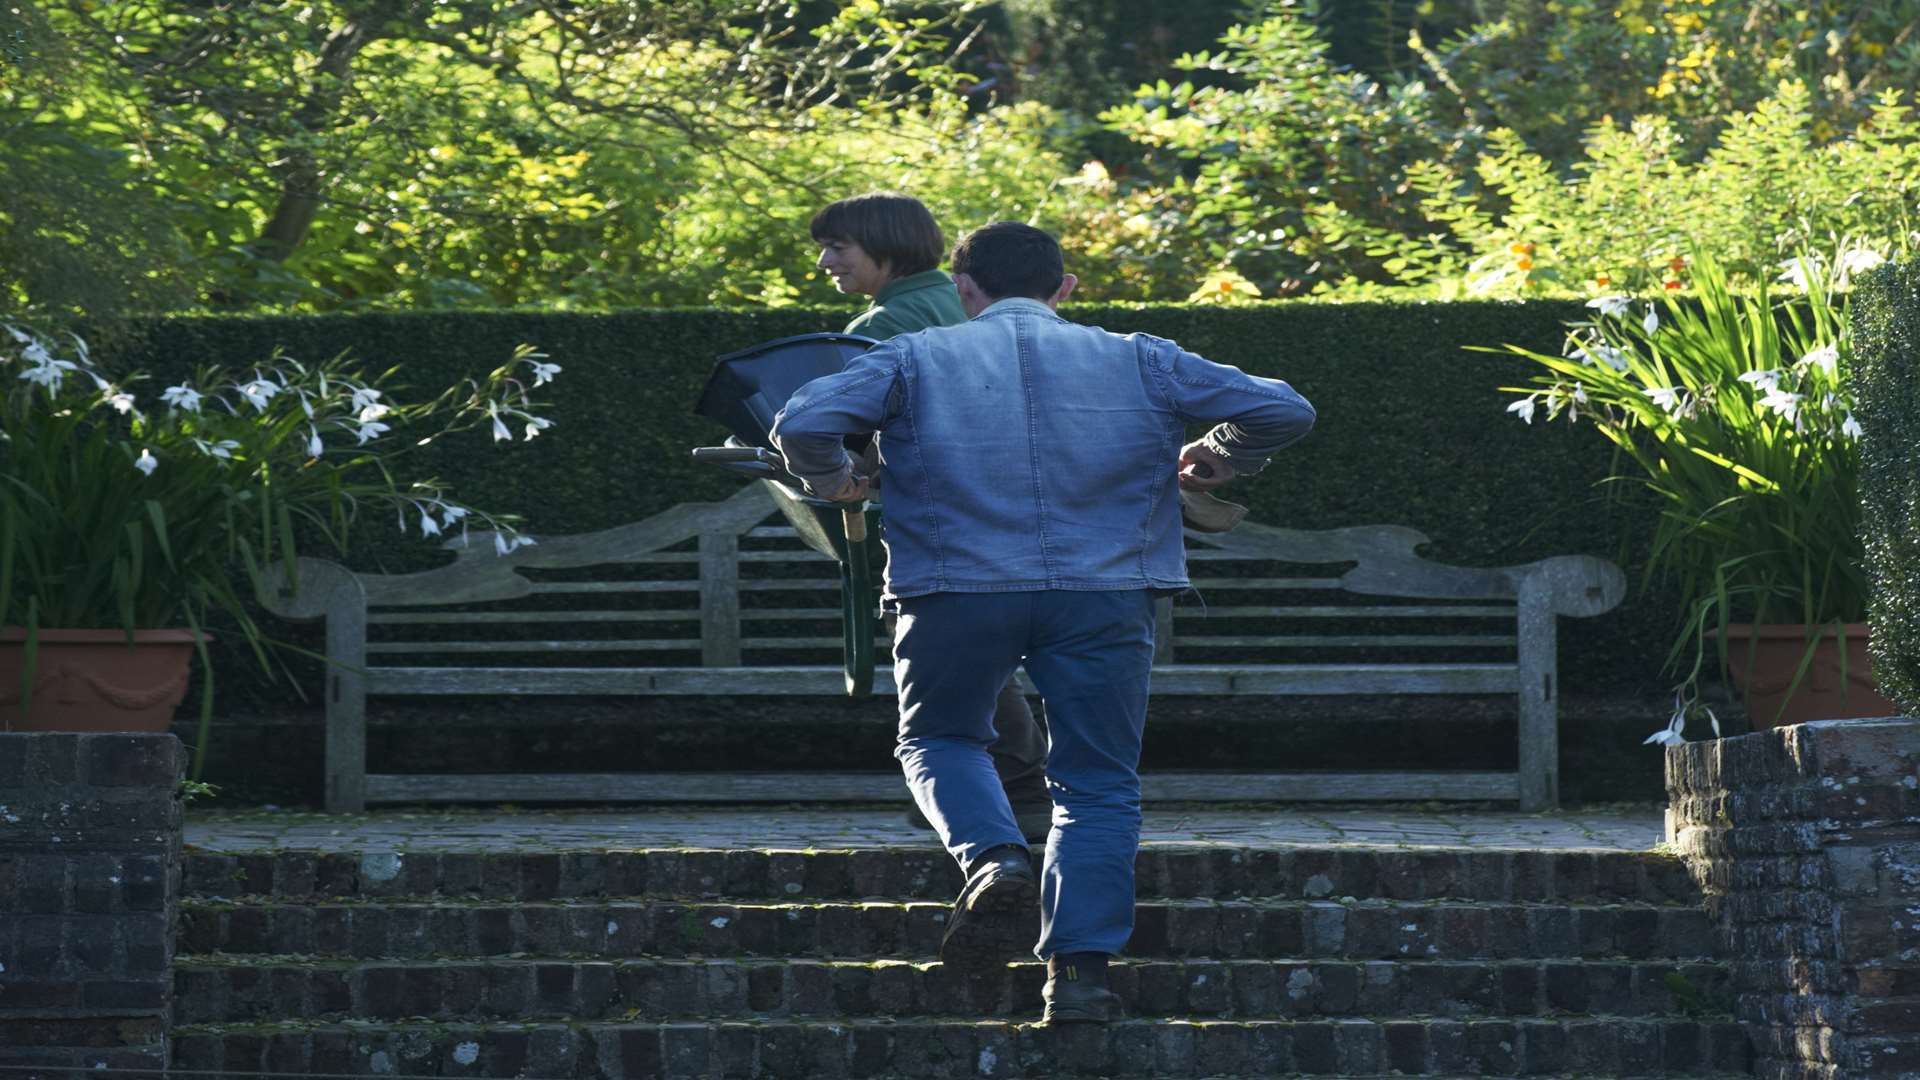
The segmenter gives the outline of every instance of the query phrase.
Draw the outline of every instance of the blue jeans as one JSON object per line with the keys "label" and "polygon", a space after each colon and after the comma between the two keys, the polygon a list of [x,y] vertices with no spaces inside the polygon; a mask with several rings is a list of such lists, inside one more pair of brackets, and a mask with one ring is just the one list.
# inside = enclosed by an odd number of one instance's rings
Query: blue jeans
{"label": "blue jeans", "polygon": [[1044,702],[1048,730],[1047,781],[1055,806],[1042,874],[1042,931],[1036,952],[1043,960],[1057,952],[1119,953],[1132,933],[1134,909],[1134,869],[1141,819],[1137,770],[1152,663],[1154,626],[1151,594],[1144,590],[1094,591],[1045,590],[1021,592],[937,593],[899,599],[894,651],[900,713],[897,755],[916,801],[963,869],[984,852],[999,845],[1025,846],[987,748],[994,740],[993,716],[997,692],[1023,662]]}

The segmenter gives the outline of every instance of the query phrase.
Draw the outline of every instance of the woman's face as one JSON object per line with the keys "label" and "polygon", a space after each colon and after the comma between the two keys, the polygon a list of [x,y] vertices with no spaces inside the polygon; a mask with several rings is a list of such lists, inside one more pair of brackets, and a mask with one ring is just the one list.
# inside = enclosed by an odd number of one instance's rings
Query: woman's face
{"label": "woman's face", "polygon": [[892,279],[885,265],[876,263],[860,245],[851,241],[835,239],[823,243],[816,265],[830,275],[838,291],[844,294],[875,295]]}

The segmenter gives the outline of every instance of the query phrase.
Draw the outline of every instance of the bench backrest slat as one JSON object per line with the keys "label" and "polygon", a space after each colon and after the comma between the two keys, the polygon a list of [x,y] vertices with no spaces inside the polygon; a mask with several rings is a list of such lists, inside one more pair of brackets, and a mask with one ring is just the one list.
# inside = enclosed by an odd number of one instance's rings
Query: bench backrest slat
{"label": "bench backrest slat", "polygon": [[367,652],[371,654],[444,654],[467,653],[501,654],[562,652],[699,651],[702,643],[696,638],[679,639],[625,640],[587,639],[539,640],[390,642],[368,643]]}
{"label": "bench backrest slat", "polygon": [[1243,648],[1404,647],[1418,648],[1439,647],[1513,647],[1517,645],[1516,635],[1202,635],[1175,634],[1175,645]]}

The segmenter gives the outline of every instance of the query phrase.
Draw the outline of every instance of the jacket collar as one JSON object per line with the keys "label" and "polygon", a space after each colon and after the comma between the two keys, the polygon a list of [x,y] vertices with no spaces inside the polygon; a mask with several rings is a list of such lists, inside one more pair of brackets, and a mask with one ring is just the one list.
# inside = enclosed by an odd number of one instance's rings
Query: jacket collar
{"label": "jacket collar", "polygon": [[924,288],[939,286],[952,286],[952,280],[944,271],[933,269],[896,279],[890,282],[874,295],[872,302],[876,307],[904,293]]}
{"label": "jacket collar", "polygon": [[1003,314],[1034,313],[1058,320],[1061,320],[1057,313],[1040,300],[1022,297],[1010,297],[997,300],[975,317],[977,319]]}

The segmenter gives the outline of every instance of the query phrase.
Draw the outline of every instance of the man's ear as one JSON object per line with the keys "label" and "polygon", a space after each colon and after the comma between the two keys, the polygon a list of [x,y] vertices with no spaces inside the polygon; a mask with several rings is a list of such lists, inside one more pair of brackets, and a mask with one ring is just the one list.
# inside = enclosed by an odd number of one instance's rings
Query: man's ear
{"label": "man's ear", "polygon": [[1051,307],[1056,306],[1061,303],[1065,302],[1074,290],[1078,283],[1077,276],[1069,273],[1064,275],[1061,284],[1047,304]]}
{"label": "man's ear", "polygon": [[970,318],[979,314],[991,305],[992,301],[969,275],[965,273],[954,274],[954,280],[963,309]]}

